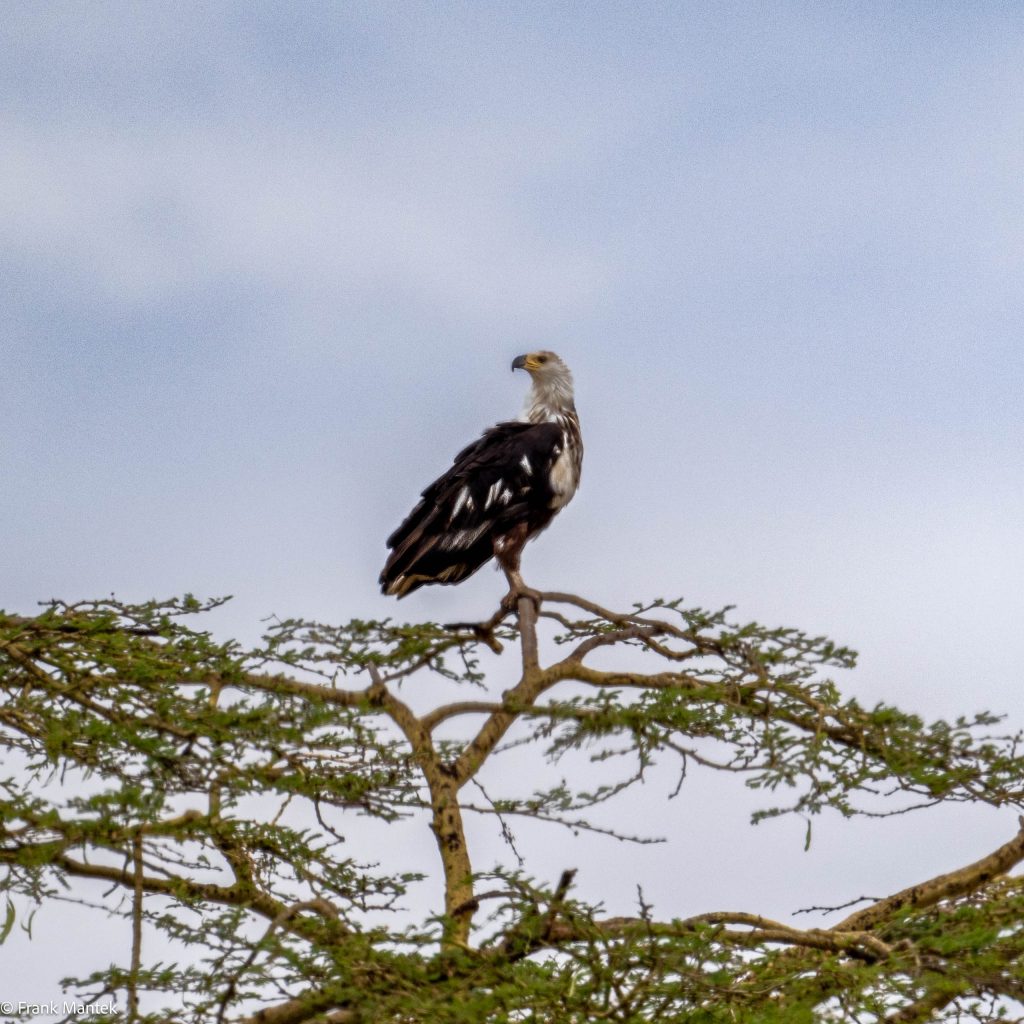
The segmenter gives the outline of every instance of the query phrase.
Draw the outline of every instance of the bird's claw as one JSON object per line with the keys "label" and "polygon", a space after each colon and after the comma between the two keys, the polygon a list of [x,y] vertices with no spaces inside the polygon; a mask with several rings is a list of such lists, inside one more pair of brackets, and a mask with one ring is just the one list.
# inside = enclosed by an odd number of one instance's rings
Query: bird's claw
{"label": "bird's claw", "polygon": [[542,598],[541,593],[528,587],[523,586],[511,588],[508,593],[501,601],[501,608],[507,612],[514,612],[518,613],[519,601],[524,598],[530,600],[534,606],[535,612],[539,612]]}

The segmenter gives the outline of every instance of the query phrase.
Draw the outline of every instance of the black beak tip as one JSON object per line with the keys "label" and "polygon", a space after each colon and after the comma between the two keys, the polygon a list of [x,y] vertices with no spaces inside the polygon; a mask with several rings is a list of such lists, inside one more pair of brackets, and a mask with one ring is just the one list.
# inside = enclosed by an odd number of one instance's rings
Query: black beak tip
{"label": "black beak tip", "polygon": [[511,367],[514,372],[517,369],[525,369],[526,365],[526,355],[522,355],[515,358],[512,362]]}

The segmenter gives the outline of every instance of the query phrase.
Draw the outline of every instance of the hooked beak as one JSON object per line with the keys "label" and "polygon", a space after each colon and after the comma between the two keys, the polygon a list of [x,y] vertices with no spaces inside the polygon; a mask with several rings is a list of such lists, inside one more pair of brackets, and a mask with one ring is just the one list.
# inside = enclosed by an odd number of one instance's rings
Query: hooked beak
{"label": "hooked beak", "polygon": [[520,355],[514,359],[511,365],[512,370],[521,369],[526,369],[526,365],[527,355]]}

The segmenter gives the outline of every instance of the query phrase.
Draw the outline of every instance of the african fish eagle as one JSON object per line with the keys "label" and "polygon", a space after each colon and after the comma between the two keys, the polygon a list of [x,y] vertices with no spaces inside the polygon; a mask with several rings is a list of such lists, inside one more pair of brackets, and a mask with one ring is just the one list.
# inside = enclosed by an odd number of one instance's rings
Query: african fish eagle
{"label": "african fish eagle", "polygon": [[511,369],[525,369],[532,377],[532,388],[520,419],[496,424],[456,456],[452,467],[423,491],[420,502],[386,542],[391,551],[380,577],[381,592],[401,598],[427,584],[456,584],[469,577],[493,556],[504,570],[510,586],[509,600],[529,592],[520,576],[520,559],[524,545],[548,526],[557,512],[571,500],[579,483],[583,451],[579,422],[574,405],[572,375],[563,361],[552,351],[540,351],[516,357]]}

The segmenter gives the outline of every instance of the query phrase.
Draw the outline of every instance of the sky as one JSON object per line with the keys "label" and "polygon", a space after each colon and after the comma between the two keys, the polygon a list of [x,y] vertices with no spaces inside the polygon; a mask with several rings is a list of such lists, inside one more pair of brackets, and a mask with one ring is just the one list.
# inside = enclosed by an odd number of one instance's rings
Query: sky
{"label": "sky", "polygon": [[[518,353],[554,348],[573,369],[586,449],[580,493],[523,558],[526,582],[620,606],[659,595],[826,634],[861,651],[861,665],[838,682],[865,703],[887,700],[932,717],[995,709],[1020,724],[1024,387],[1024,13],[1016,3],[130,3],[8,3],[0,27],[0,606],[25,613],[47,598],[235,595],[216,628],[250,640],[271,613],[343,621],[358,615],[444,621],[486,616],[504,589],[489,568],[458,588],[425,588],[399,605],[376,590],[386,537],[453,455],[488,425],[519,413],[527,381],[508,367]],[[661,847],[571,846],[582,892],[628,914],[640,879],[667,916],[737,906],[775,916],[873,891],[880,895],[983,855],[1015,832],[1013,814],[958,809],[879,822],[822,821],[806,855],[801,822],[746,825],[755,801],[732,781],[694,778],[671,806],[653,783],[640,814],[664,816],[673,841]],[[565,837],[542,830],[524,840],[539,876],[557,878],[567,857]],[[61,930],[41,917],[21,954],[34,961]],[[501,848],[485,829],[478,836],[481,866]]]}

